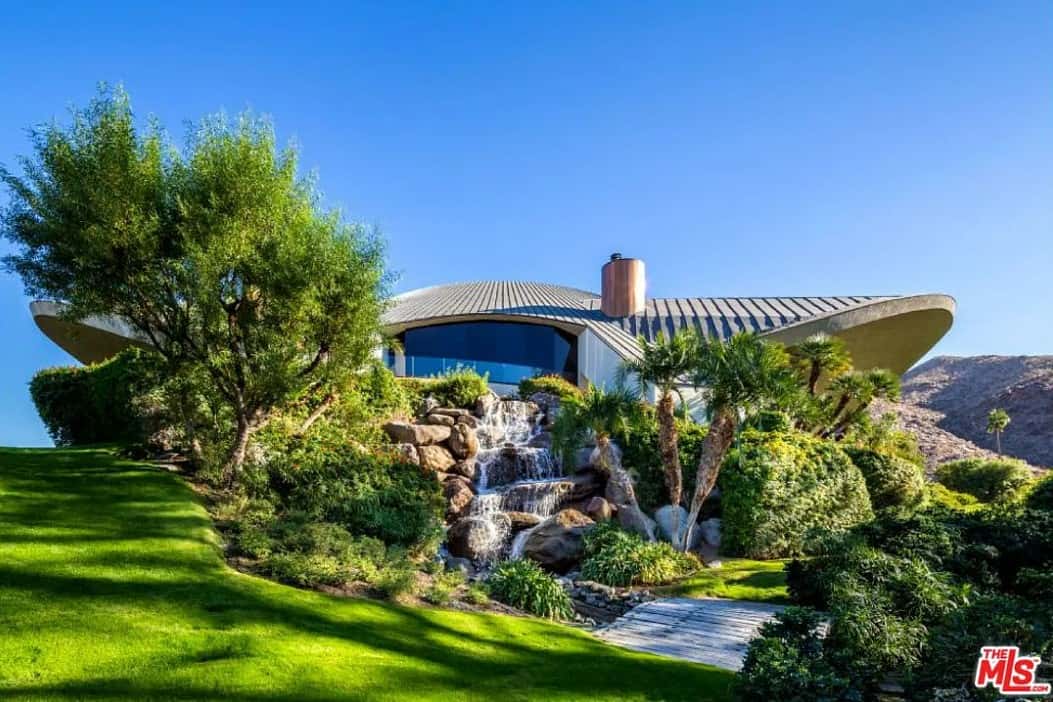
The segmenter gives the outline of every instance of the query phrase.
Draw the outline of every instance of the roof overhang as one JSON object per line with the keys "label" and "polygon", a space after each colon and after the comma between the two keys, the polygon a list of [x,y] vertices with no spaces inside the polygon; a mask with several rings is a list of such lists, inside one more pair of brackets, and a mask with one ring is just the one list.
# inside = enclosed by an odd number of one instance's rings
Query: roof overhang
{"label": "roof overhang", "polygon": [[86,364],[102,362],[131,346],[149,347],[128,325],[118,318],[94,316],[75,321],[68,319],[64,316],[66,308],[64,304],[51,301],[35,301],[30,304],[30,311],[37,326],[46,336],[80,362]]}

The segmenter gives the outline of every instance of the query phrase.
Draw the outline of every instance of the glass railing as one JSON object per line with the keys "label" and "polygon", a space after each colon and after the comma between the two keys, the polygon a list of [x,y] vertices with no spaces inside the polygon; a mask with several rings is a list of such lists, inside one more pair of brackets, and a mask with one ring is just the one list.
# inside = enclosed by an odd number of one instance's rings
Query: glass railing
{"label": "glass railing", "polygon": [[[413,377],[426,377],[442,375],[458,368],[471,368],[481,375],[487,375],[491,383],[516,384],[522,379],[534,377],[539,375],[554,374],[567,377],[567,374],[552,369],[515,364],[452,358],[442,358],[422,356],[405,356],[405,375]],[[576,378],[567,378],[572,382],[576,382]],[[389,367],[394,364],[389,359]]]}

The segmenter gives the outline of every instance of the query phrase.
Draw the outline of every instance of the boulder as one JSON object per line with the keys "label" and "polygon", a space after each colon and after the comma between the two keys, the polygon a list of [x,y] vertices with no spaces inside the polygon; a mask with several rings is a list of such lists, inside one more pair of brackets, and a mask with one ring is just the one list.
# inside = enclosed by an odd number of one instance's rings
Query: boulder
{"label": "boulder", "polygon": [[495,558],[511,530],[510,521],[503,513],[481,517],[464,517],[453,524],[446,532],[446,546],[451,555],[470,559],[474,561]]}
{"label": "boulder", "polygon": [[565,498],[572,501],[581,500],[591,497],[598,492],[602,491],[604,478],[598,471],[591,469],[586,469],[567,479],[573,484],[570,494]]}
{"label": "boulder", "polygon": [[475,416],[470,414],[466,414],[457,417],[455,421],[459,424],[464,424],[472,428],[477,428],[479,424],[479,420]]}
{"label": "boulder", "polygon": [[455,420],[462,416],[468,416],[472,413],[465,409],[457,408],[435,407],[428,412],[429,416],[434,415],[447,416],[452,418]]}
{"label": "boulder", "polygon": [[454,521],[465,515],[474,497],[470,482],[462,479],[451,479],[443,484],[443,495],[446,502],[446,519],[450,522]]}
{"label": "boulder", "polygon": [[534,527],[543,521],[542,517],[532,513],[511,511],[504,514],[510,519],[512,531],[519,531],[523,529]]}
{"label": "boulder", "polygon": [[650,541],[654,541],[656,526],[654,521],[639,509],[630,475],[623,468],[614,468],[607,482],[603,496],[612,504],[617,513],[618,520],[622,527],[639,534]]}
{"label": "boulder", "polygon": [[423,399],[419,408],[419,414],[426,415],[433,409],[439,406],[440,403],[433,396],[429,395]]}
{"label": "boulder", "polygon": [[710,518],[699,523],[695,530],[700,534],[700,539],[706,543],[719,548],[721,544],[721,528],[722,524],[720,518]]}
{"label": "boulder", "polygon": [[583,512],[595,522],[605,521],[611,518],[614,511],[611,505],[605,498],[599,496],[595,496],[586,501]]}
{"label": "boulder", "polygon": [[479,441],[474,429],[465,424],[455,424],[452,428],[448,443],[450,449],[454,456],[461,459],[473,458],[478,452],[479,448]]}
{"label": "boulder", "polygon": [[474,457],[459,461],[450,468],[450,472],[462,476],[470,481],[474,481],[478,472],[476,459]]}
{"label": "boulder", "polygon": [[443,446],[429,445],[416,447],[420,458],[420,464],[424,469],[437,472],[448,472],[457,462],[447,449]]}
{"label": "boulder", "polygon": [[400,458],[406,462],[420,465],[420,457],[416,447],[410,443],[401,443],[396,445],[396,451]]}
{"label": "boulder", "polygon": [[475,403],[474,414],[478,417],[483,417],[489,412],[491,408],[496,402],[500,401],[500,397],[496,393],[490,390],[487,393],[479,397]]}
{"label": "boulder", "polygon": [[384,423],[383,430],[395,443],[408,443],[418,446],[434,445],[447,440],[450,435],[450,428],[445,426],[417,424],[399,420]]}
{"label": "boulder", "polygon": [[584,535],[594,524],[593,520],[576,510],[564,509],[541,523],[527,537],[523,549],[524,556],[533,560],[548,570],[561,574],[567,572],[580,561],[584,550]]}
{"label": "boulder", "polygon": [[[681,544],[684,531],[686,530],[689,514],[685,508],[678,506],[667,505],[658,509],[654,515],[660,537],[664,540],[674,544]],[[692,530],[688,547],[690,551],[696,549],[701,542],[702,532],[698,525]],[[673,521],[678,523],[678,530],[674,539],[673,530]]]}
{"label": "boulder", "polygon": [[425,424],[438,425],[450,427],[453,427],[456,421],[455,418],[447,415],[432,413],[434,414],[429,414],[422,418],[421,422]]}

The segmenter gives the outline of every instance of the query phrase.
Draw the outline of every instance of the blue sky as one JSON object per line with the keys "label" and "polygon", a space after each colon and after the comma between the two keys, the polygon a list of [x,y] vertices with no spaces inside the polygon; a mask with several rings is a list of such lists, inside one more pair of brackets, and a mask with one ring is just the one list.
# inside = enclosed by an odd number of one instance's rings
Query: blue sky
{"label": "blue sky", "polygon": [[[23,3],[5,9],[0,56],[0,162],[9,166],[29,148],[25,129],[87,102],[98,81],[123,82],[139,115],[155,114],[181,140],[186,122],[221,109],[233,114],[248,107],[272,116],[281,137],[300,143],[304,168],[316,170],[328,201],[353,219],[379,225],[388,240],[390,266],[402,274],[397,290],[462,279],[512,276],[596,289],[600,266],[612,250],[646,259],[652,296],[951,293],[960,303],[956,325],[935,352],[960,355],[1053,353],[1048,299],[1053,266],[1053,8],[1047,2],[955,3],[369,3],[322,6],[304,2],[265,9],[216,3],[49,4]],[[26,382],[38,368],[72,361],[34,329],[19,281],[4,273],[0,283],[0,445],[44,445],[49,442],[27,397]]]}

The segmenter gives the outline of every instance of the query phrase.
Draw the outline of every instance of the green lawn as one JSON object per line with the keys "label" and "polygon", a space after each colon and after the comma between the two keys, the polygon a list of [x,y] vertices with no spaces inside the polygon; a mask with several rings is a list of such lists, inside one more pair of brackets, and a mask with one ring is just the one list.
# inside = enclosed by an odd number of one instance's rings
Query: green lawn
{"label": "green lawn", "polygon": [[223,563],[208,516],[179,477],[151,467],[117,460],[103,451],[0,449],[0,699],[357,700],[529,700],[727,700],[731,674],[724,671],[625,651],[603,645],[586,634],[564,626],[518,618],[399,607],[366,600],[342,599],[291,588],[235,572]]}
{"label": "green lawn", "polygon": [[726,559],[721,568],[705,569],[696,575],[665,588],[657,588],[663,594],[685,597],[717,597],[775,603],[789,603],[784,568],[785,560],[758,561],[742,559]]}

